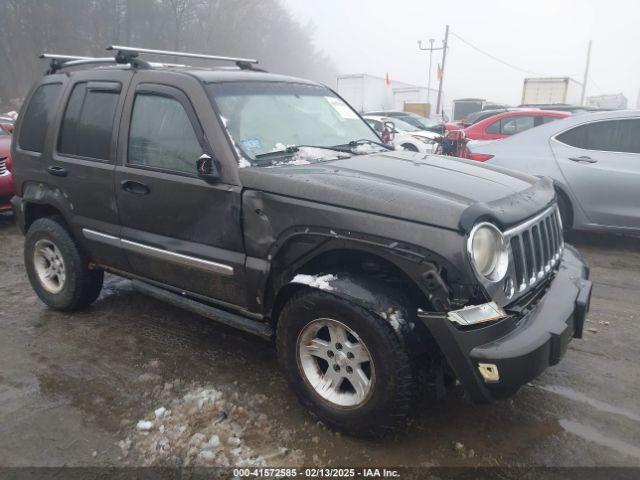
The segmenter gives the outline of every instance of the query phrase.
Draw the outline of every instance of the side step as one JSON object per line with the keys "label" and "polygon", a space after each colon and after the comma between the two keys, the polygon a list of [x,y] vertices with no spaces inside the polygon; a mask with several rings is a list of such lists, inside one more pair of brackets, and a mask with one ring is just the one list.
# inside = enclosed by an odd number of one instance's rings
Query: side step
{"label": "side step", "polygon": [[267,339],[271,339],[273,335],[273,329],[269,324],[255,320],[211,306],[199,302],[170,291],[160,288],[154,286],[139,280],[132,280],[131,283],[134,290],[154,298],[213,320],[232,327],[261,337]]}

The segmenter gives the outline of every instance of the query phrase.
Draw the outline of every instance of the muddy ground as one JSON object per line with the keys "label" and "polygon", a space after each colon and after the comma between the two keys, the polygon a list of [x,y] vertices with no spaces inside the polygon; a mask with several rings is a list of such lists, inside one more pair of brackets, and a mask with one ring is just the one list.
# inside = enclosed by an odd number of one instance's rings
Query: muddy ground
{"label": "muddy ground", "polygon": [[587,257],[592,269],[594,293],[585,339],[573,341],[563,361],[519,392],[513,399],[486,406],[470,406],[459,391],[453,391],[440,403],[424,401],[406,429],[382,441],[364,441],[333,434],[313,421],[299,405],[279,373],[272,345],[131,292],[127,281],[108,276],[101,298],[87,311],[69,315],[46,309],[33,293],[23,269],[22,238],[10,217],[0,215],[0,466],[85,466],[152,465],[182,461],[193,464],[256,463],[269,465],[442,466],[473,465],[640,466],[640,248],[638,239],[613,236],[578,235],[569,238]]}

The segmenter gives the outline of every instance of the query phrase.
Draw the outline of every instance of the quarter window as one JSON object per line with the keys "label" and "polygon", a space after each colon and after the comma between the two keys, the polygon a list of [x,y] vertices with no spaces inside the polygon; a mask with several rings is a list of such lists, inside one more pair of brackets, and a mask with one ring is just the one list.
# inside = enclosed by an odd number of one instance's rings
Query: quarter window
{"label": "quarter window", "polygon": [[150,94],[137,94],[134,104],[129,135],[128,160],[130,164],[164,169],[187,173],[196,174],[196,162],[202,153],[202,149],[186,111],[181,103],[174,98]]}
{"label": "quarter window", "polygon": [[43,84],[36,90],[32,96],[21,123],[19,142],[20,148],[24,150],[42,153],[48,127],[54,115],[61,89],[61,83]]}
{"label": "quarter window", "polygon": [[108,160],[109,156],[115,112],[120,93],[109,91],[87,89],[87,83],[80,83],[75,86],[68,101],[62,124],[58,148],[60,153],[102,160]]}
{"label": "quarter window", "polygon": [[640,119],[624,119],[620,120],[612,120],[596,122],[578,126],[567,131],[557,136],[557,140],[570,146],[588,150],[634,153],[640,153]]}

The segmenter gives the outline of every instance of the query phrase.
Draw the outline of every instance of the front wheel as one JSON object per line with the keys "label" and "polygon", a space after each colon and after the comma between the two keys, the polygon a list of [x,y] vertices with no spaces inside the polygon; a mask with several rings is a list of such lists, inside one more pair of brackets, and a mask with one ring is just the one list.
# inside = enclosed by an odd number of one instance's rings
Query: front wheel
{"label": "front wheel", "polygon": [[420,150],[414,145],[406,143],[401,145],[404,150],[413,152],[417,152]]}
{"label": "front wheel", "polygon": [[280,314],[277,331],[278,358],[287,378],[303,405],[331,428],[356,436],[379,437],[403,424],[409,412],[415,393],[416,382],[407,351],[395,332],[387,322],[378,316],[352,303],[321,291],[306,289],[293,296]]}
{"label": "front wheel", "polygon": [[37,220],[30,226],[25,239],[24,259],[27,272],[31,285],[41,300],[50,307],[60,310],[76,310],[88,306],[98,297],[102,287],[103,279],[103,270],[89,270],[86,260],[71,235],[56,218],[42,218]]}

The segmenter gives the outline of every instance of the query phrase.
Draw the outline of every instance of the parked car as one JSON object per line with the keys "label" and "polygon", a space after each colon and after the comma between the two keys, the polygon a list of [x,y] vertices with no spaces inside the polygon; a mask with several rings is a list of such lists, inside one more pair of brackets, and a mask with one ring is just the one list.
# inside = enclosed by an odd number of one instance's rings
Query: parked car
{"label": "parked car", "polygon": [[391,142],[395,146],[409,151],[427,153],[434,153],[438,145],[438,141],[442,136],[430,131],[422,130],[404,121],[398,117],[363,116],[367,123],[375,130],[378,135],[382,136],[386,127],[390,121],[394,126]]}
{"label": "parked car", "polygon": [[591,289],[584,258],[562,239],[552,182],[470,161],[394,150],[381,144],[373,129],[329,88],[310,81],[252,70],[240,59],[241,70],[168,67],[148,64],[133,48],[116,47],[118,62],[136,65],[67,71],[59,60],[29,92],[19,118],[12,148],[17,194],[12,200],[19,227],[25,232],[24,261],[29,280],[40,299],[51,308],[69,311],[86,307],[99,297],[105,271],[131,279],[132,289],[275,342],[282,370],[303,404],[329,426],[352,435],[380,436],[401,425],[412,409],[421,377],[441,393],[456,377],[472,400],[484,402],[506,397],[559,361],[572,338],[581,336]]}
{"label": "parked car", "polygon": [[470,158],[534,175],[551,177],[559,194],[559,205],[564,227],[580,230],[612,230],[624,232],[640,231],[640,213],[638,193],[640,189],[640,111],[613,111],[577,115],[530,130],[508,139],[495,142],[469,144]]}
{"label": "parked car", "polygon": [[491,140],[502,139],[517,133],[563,118],[570,116],[571,114],[567,112],[546,111],[538,110],[509,110],[486,118],[464,129],[465,138],[469,140]]}
{"label": "parked car", "polygon": [[394,119],[398,118],[412,125],[420,130],[425,130],[440,134],[443,134],[443,123],[421,116],[411,112],[397,111],[378,111],[376,112],[368,112],[363,115],[368,116],[377,116],[388,117]]}
{"label": "parked car", "polygon": [[10,211],[11,209],[10,199],[14,194],[14,184],[11,169],[12,171],[12,163],[10,153],[11,142],[12,138],[10,133],[0,126],[0,212]]}

